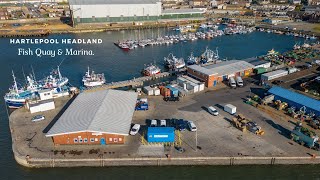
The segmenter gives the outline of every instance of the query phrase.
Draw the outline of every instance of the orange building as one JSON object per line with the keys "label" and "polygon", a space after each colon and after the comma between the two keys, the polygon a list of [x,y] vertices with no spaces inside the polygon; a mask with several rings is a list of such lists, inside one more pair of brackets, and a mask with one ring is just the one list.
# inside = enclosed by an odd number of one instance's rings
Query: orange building
{"label": "orange building", "polygon": [[49,131],[47,132],[46,137],[52,137],[54,144],[56,145],[95,144],[99,144],[103,145],[108,144],[125,144],[125,138],[129,133],[130,128],[137,98],[137,93],[117,90],[103,90],[105,91],[87,92],[81,93],[72,103],[55,123]]}
{"label": "orange building", "polygon": [[221,82],[227,80],[231,77],[238,76],[244,77],[245,76],[249,76],[252,72],[254,67],[255,66],[245,61],[236,60],[232,60],[230,61],[225,61],[220,63],[207,65],[192,65],[187,67],[187,71],[188,75],[203,82],[205,82],[205,86],[207,87],[211,87],[215,86]]}

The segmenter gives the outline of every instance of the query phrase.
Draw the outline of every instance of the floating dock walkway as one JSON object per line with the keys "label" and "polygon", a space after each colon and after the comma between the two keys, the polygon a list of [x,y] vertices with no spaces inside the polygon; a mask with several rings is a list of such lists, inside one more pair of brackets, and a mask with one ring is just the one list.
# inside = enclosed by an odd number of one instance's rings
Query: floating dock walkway
{"label": "floating dock walkway", "polygon": [[85,89],[84,92],[88,92],[100,90],[111,89],[119,88],[124,87],[136,87],[143,86],[143,83],[146,81],[148,81],[161,78],[170,76],[172,74],[168,72],[164,72],[162,73],[151,76],[147,76],[136,78],[129,80],[114,82],[105,84],[101,86],[89,88]]}

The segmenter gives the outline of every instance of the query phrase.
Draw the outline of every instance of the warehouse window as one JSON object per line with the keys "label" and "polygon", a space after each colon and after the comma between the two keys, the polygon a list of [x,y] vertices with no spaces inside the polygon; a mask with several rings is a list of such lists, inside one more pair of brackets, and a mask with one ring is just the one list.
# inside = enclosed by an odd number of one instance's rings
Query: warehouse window
{"label": "warehouse window", "polygon": [[114,140],[111,138],[109,138],[109,141],[112,142]]}
{"label": "warehouse window", "polygon": [[122,138],[119,138],[120,143],[122,140]]}
{"label": "warehouse window", "polygon": [[78,139],[76,138],[74,138],[74,143],[78,143]]}
{"label": "warehouse window", "polygon": [[95,21],[96,20],[94,15],[93,17],[92,15],[92,21]]}
{"label": "warehouse window", "polygon": [[118,138],[114,138],[114,142],[118,142]]}
{"label": "warehouse window", "polygon": [[90,142],[94,142],[94,138],[90,138]]}
{"label": "warehouse window", "polygon": [[83,139],[81,138],[79,138],[79,143],[82,143],[83,141]]}
{"label": "warehouse window", "polygon": [[88,139],[86,138],[84,138],[84,143],[87,143],[88,141]]}

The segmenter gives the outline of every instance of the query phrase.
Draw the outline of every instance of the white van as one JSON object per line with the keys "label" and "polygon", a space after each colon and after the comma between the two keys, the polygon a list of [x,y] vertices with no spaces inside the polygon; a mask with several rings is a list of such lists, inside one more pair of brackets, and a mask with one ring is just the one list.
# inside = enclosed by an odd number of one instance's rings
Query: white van
{"label": "white van", "polygon": [[157,120],[151,120],[150,127],[157,127]]}
{"label": "white van", "polygon": [[160,127],[166,127],[166,120],[160,120]]}
{"label": "white van", "polygon": [[241,77],[239,76],[236,77],[236,82],[239,87],[243,87],[243,81]]}
{"label": "white van", "polygon": [[229,78],[229,83],[230,87],[235,88],[236,88],[236,82],[234,78],[232,77]]}
{"label": "white van", "polygon": [[211,106],[207,108],[208,112],[213,115],[215,116],[219,115],[219,112],[212,106]]}

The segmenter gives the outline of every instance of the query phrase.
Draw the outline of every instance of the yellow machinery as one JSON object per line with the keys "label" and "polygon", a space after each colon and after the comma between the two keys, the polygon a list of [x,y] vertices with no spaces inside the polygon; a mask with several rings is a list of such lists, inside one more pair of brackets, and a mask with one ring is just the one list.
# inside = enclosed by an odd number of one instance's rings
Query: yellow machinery
{"label": "yellow machinery", "polygon": [[263,131],[261,127],[256,124],[256,123],[251,121],[251,120],[245,118],[245,116],[241,114],[240,114],[233,118],[232,121],[235,127],[239,129],[243,132],[246,132],[248,130],[251,132],[255,133],[257,135],[264,135],[265,132]]}
{"label": "yellow machinery", "polygon": [[288,104],[285,102],[281,102],[280,100],[276,100],[275,103],[276,106],[278,110],[280,110],[284,109],[288,107]]}

